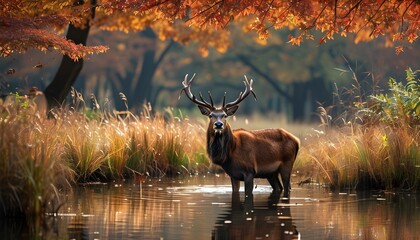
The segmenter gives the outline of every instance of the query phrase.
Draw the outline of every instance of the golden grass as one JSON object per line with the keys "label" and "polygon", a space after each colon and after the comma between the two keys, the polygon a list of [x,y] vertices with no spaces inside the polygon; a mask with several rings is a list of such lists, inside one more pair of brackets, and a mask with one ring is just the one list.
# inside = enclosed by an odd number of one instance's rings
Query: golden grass
{"label": "golden grass", "polygon": [[48,119],[38,112],[30,100],[24,98],[23,102],[17,101],[11,105],[0,102],[0,208],[5,215],[19,214],[30,215],[38,215],[42,213],[54,211],[60,205],[59,194],[69,182],[108,181],[129,177],[133,175],[145,175],[155,177],[161,177],[166,175],[191,174],[208,171],[210,165],[205,155],[204,129],[199,123],[192,123],[186,118],[182,119],[174,117],[170,109],[161,114],[152,115],[147,106],[140,116],[115,114],[92,114],[97,119],[90,119],[81,111],[62,110],[53,114],[54,119]]}
{"label": "golden grass", "polygon": [[60,136],[53,133],[58,129],[52,121],[47,121],[37,114],[33,114],[32,109],[24,105],[9,107],[0,104],[0,210],[0,214],[7,215],[21,215],[22,213],[27,217],[38,216],[46,211],[56,211],[60,203],[59,193],[60,189],[64,189],[73,178],[73,171],[68,166],[62,157],[63,147],[63,142]]}
{"label": "golden grass", "polygon": [[420,185],[420,129],[401,125],[398,127],[391,127],[383,125],[372,125],[368,126],[350,126],[333,129],[329,129],[326,133],[318,131],[308,136],[303,143],[296,165],[297,170],[305,173],[307,176],[341,189],[345,188],[358,189],[372,188],[387,189],[397,189],[413,190],[418,189]]}
{"label": "golden grass", "polygon": [[[187,174],[194,174],[202,170],[203,165],[197,166],[197,161],[203,164],[202,158],[198,157],[197,153],[204,154],[204,139],[195,139],[195,136],[203,136],[204,130],[200,125],[190,123],[188,119],[176,119],[169,110],[162,114],[151,115],[150,110],[146,107],[140,116],[128,115],[123,120],[118,116],[94,120],[85,119],[79,114],[68,129],[66,145],[66,158],[73,166],[80,181],[87,181],[123,178],[132,174],[136,174],[160,177],[167,175],[186,173]],[[208,167],[209,163],[205,163],[204,169]]]}

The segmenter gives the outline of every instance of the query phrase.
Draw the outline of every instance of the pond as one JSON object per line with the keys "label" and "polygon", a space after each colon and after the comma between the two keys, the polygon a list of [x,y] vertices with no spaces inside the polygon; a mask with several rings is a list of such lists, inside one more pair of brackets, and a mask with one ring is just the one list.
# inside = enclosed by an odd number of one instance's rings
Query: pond
{"label": "pond", "polygon": [[[417,239],[420,235],[420,212],[419,195],[406,193],[366,192],[355,193],[351,192],[333,192],[320,186],[308,185],[303,186],[293,185],[290,200],[271,195],[271,188],[265,180],[257,180],[253,197],[245,199],[242,186],[240,194],[232,196],[229,178],[224,175],[212,175],[175,179],[171,178],[155,179],[138,179],[127,182],[104,184],[92,184],[76,187],[67,197],[66,202],[55,216],[49,217],[51,228],[42,236],[48,239]],[[34,238],[24,233],[29,230],[16,227],[9,227],[3,224],[0,234],[7,239]]]}

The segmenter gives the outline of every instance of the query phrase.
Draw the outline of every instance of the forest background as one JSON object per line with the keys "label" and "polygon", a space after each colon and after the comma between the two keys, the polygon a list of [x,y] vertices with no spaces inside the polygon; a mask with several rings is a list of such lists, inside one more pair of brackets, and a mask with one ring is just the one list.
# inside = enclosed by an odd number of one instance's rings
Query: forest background
{"label": "forest background", "polygon": [[[387,28],[396,29],[386,21],[394,21],[399,25],[398,20],[392,20],[392,10],[385,7],[396,7],[392,1],[386,6],[368,2],[356,2],[350,10],[336,2],[334,15],[342,7],[344,13],[348,12],[339,24],[344,25],[346,17],[354,14],[351,24],[361,28],[354,30],[342,29],[340,34],[334,34],[334,27],[328,28],[328,10],[334,10],[334,6],[327,5],[321,9],[323,3],[312,4],[313,11],[319,15],[308,16],[309,20],[289,20],[289,29],[278,30],[264,24],[255,25],[248,19],[237,21],[227,20],[226,26],[220,29],[209,20],[216,11],[224,12],[222,6],[214,10],[211,4],[210,13],[203,11],[189,19],[190,30],[177,21],[171,27],[157,15],[150,14],[141,22],[129,14],[136,2],[120,5],[107,6],[105,2],[97,6],[97,16],[90,20],[92,24],[86,46],[105,46],[109,48],[106,54],[88,55],[84,58],[84,64],[79,76],[68,71],[68,75],[75,75],[77,81],[73,84],[76,90],[82,92],[87,100],[93,93],[101,105],[107,105],[110,109],[125,110],[127,102],[131,110],[141,108],[144,103],[150,103],[153,109],[160,110],[168,106],[191,110],[193,105],[185,100],[178,101],[180,82],[186,74],[197,73],[196,90],[205,93],[210,89],[218,100],[227,91],[235,97],[242,88],[242,75],[255,79],[255,90],[258,95],[258,104],[248,101],[244,102],[240,111],[241,115],[279,113],[292,122],[307,122],[317,120],[317,107],[338,106],[336,102],[345,100],[347,95],[354,95],[355,89],[362,98],[377,91],[387,90],[388,78],[404,79],[406,68],[420,69],[419,42],[415,41],[417,21],[409,17],[419,8],[414,2],[398,3],[401,11],[406,7],[402,20],[410,21],[406,32],[387,33]],[[37,42],[34,47],[23,35],[22,48],[14,46],[18,51],[2,51],[2,55],[8,55],[0,62],[0,94],[18,93],[24,96],[34,85],[40,90],[46,89],[51,82],[60,76],[56,73],[65,50],[58,44],[49,50],[41,45],[42,52],[29,48],[40,48]],[[357,17],[371,11],[371,16],[364,25],[357,24]],[[265,14],[263,5],[255,6],[255,13]],[[287,11],[293,12],[292,6],[299,10],[299,4],[289,3]],[[82,13],[86,14],[89,4],[82,2]],[[43,6],[51,9],[58,7],[46,1]],[[51,12],[44,10],[44,14],[55,16],[55,10]],[[104,50],[82,50],[89,53],[105,51]],[[394,43],[407,38],[408,43]],[[369,10],[369,4],[373,4],[377,9]],[[70,53],[71,59],[81,57]],[[40,11],[27,10],[33,15]],[[105,9],[105,14],[98,13],[101,8]],[[266,9],[271,8],[277,3],[273,2]],[[342,109],[333,109],[341,115]],[[59,14],[69,14],[60,9]],[[27,54],[18,54],[28,49]],[[226,20],[216,18],[216,22]],[[382,17],[386,12],[391,15]],[[318,31],[310,30],[315,26]],[[301,27],[306,22],[307,28]],[[298,13],[304,15],[306,10]],[[127,14],[117,13],[121,10]],[[121,101],[121,95],[126,101]],[[357,83],[353,74],[357,76]]]}
{"label": "forest background", "polygon": [[[193,105],[187,101],[178,101],[180,83],[186,74],[197,73],[194,89],[204,93],[211,90],[217,100],[221,100],[225,91],[229,92],[232,99],[242,90],[243,74],[253,79],[259,102],[245,101],[239,114],[243,115],[275,113],[284,115],[289,121],[305,122],[318,121],[316,109],[320,106],[328,107],[335,104],[337,94],[344,98],[354,90],[353,86],[358,83],[365,97],[376,90],[386,90],[389,77],[404,79],[406,68],[420,69],[419,42],[410,45],[406,51],[397,55],[392,47],[386,47],[384,39],[356,44],[351,37],[346,38],[338,37],[333,41],[322,44],[312,41],[303,42],[300,46],[294,46],[288,43],[289,30],[273,31],[269,40],[261,41],[256,34],[242,32],[239,24],[231,25],[232,33],[229,37],[233,44],[225,52],[221,53],[212,48],[203,53],[198,50],[198,42],[182,45],[170,40],[160,41],[150,29],[137,33],[111,32],[95,31],[89,38],[88,45],[94,44],[107,45],[110,49],[108,53],[89,56],[74,87],[78,91],[82,92],[87,100],[92,93],[96,96],[101,105],[108,101],[111,109],[125,110],[125,102],[120,99],[119,93],[125,93],[131,110],[140,109],[145,102],[151,104],[152,108],[159,111],[168,106],[192,110]],[[2,84],[0,90],[2,94],[19,93],[24,96],[33,85],[44,90],[56,73],[62,54],[55,52],[44,53],[31,49],[27,54],[13,54],[0,63]],[[350,67],[357,75],[360,83],[354,82]],[[15,69],[14,74],[7,74],[9,69]],[[156,58],[161,58],[157,64]]]}

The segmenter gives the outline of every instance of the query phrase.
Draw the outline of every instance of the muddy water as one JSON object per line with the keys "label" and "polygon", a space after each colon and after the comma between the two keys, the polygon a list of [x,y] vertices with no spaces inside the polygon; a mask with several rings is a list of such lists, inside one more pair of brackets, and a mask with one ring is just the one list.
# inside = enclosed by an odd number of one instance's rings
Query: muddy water
{"label": "muddy water", "polygon": [[243,193],[232,197],[229,179],[224,176],[201,176],[182,179],[148,179],[141,181],[89,185],[77,187],[67,198],[67,202],[60,210],[57,216],[53,218],[51,232],[43,235],[50,239],[420,239],[420,210],[419,195],[403,193],[398,194],[390,193],[366,192],[357,194],[333,192],[318,186],[302,186],[292,185],[293,190],[289,201],[270,194],[271,190],[266,181],[258,180],[252,198],[245,198]]}

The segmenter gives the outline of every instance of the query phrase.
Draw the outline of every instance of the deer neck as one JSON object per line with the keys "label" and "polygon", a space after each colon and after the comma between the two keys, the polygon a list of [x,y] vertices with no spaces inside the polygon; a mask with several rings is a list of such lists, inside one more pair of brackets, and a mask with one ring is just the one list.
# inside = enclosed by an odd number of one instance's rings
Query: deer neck
{"label": "deer neck", "polygon": [[212,125],[209,126],[207,133],[207,151],[213,163],[220,165],[227,163],[230,159],[232,151],[234,147],[234,139],[233,132],[230,126],[226,122],[226,125],[224,129],[221,133],[217,133],[212,129]]}

